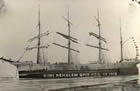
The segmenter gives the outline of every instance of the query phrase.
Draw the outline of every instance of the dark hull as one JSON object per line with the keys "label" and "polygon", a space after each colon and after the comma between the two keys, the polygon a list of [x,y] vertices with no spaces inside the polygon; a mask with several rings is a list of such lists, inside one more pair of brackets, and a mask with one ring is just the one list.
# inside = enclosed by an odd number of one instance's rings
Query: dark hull
{"label": "dark hull", "polygon": [[137,69],[133,69],[133,70],[130,68],[127,68],[123,69],[103,69],[97,70],[87,71],[89,70],[81,71],[72,70],[62,71],[49,71],[45,70],[31,71],[20,71],[19,74],[19,78],[30,78],[37,79],[35,78],[42,79],[48,79],[63,78],[71,78],[86,77],[101,77],[114,76],[129,75],[134,75],[138,74],[138,73]]}
{"label": "dark hull", "polygon": [[73,70],[65,71],[48,71],[44,70],[32,71],[23,71],[19,72],[19,77],[22,78],[49,78],[47,79],[52,78],[70,78],[85,77],[94,77],[109,76],[115,76],[119,75],[119,70],[117,69],[109,69],[107,70],[100,70],[96,71],[98,70],[92,71],[87,71],[89,70],[85,71],[77,71]]}
{"label": "dark hull", "polygon": [[136,66],[139,62],[138,61],[136,62],[130,62],[122,63],[106,64],[84,64],[86,65],[78,64],[70,64],[72,65],[64,64],[55,64],[41,65],[32,64],[32,65],[23,65],[18,66],[19,74],[19,78],[24,78],[43,79],[47,79],[64,78],[72,78],[93,77],[100,77],[115,76],[132,75],[136,75],[138,74],[138,70]]}

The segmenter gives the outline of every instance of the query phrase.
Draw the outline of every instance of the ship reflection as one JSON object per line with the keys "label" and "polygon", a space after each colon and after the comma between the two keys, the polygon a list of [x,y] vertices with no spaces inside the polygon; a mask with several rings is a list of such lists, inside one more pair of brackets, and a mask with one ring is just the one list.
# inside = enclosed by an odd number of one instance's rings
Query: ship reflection
{"label": "ship reflection", "polygon": [[107,85],[93,86],[95,85],[91,86],[84,86],[78,87],[66,88],[60,89],[48,90],[51,91],[140,91],[140,80],[135,80],[133,81],[121,83],[105,84]]}
{"label": "ship reflection", "polygon": [[64,89],[52,90],[48,90],[51,91],[140,91],[140,88],[124,87],[106,87],[102,88],[91,88],[77,89]]}
{"label": "ship reflection", "polygon": [[124,87],[120,88],[122,87],[118,88],[120,87],[116,88],[112,87],[113,88],[101,88],[89,90],[82,90],[85,91],[94,91],[92,90],[97,91],[140,91],[140,89],[136,88],[128,88]]}

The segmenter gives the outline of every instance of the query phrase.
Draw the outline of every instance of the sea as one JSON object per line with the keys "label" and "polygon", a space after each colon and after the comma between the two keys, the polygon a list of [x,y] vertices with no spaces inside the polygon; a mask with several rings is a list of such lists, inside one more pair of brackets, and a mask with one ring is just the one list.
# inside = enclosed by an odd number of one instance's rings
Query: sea
{"label": "sea", "polygon": [[126,76],[108,77],[95,77],[83,78],[79,78],[61,79],[25,79],[7,78],[0,78],[0,91],[140,91],[140,80],[138,75],[135,75],[131,76]]}

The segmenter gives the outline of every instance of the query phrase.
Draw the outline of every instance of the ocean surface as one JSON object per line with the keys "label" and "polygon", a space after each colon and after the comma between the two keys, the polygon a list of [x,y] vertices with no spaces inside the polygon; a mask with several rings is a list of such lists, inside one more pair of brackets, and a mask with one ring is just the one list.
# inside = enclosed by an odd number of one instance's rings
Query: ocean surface
{"label": "ocean surface", "polygon": [[103,77],[94,78],[96,77],[84,78],[80,78],[62,79],[40,79],[36,80],[34,79],[30,80],[25,79],[21,79],[5,78],[0,78],[0,91],[140,91],[140,88],[139,77],[136,75],[132,76],[125,76],[111,77],[107,77],[101,78]]}

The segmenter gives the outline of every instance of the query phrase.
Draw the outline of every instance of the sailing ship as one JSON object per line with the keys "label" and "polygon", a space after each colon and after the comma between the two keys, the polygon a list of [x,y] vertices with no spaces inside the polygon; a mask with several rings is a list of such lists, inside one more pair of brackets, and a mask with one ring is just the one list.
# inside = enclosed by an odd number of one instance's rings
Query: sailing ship
{"label": "sailing ship", "polygon": [[49,34],[50,33],[47,33],[41,34],[41,30],[40,25],[41,27],[40,14],[40,8],[39,10],[38,17],[39,15],[38,22],[38,36],[36,36],[29,41],[31,41],[35,39],[38,39],[38,43],[37,47],[27,48],[26,49],[28,50],[33,49],[37,49],[37,62],[35,63],[29,63],[17,62],[5,59],[6,58],[0,58],[1,59],[6,61],[9,62],[17,67],[19,75],[19,78],[27,78],[38,79],[42,78],[43,79],[62,78],[68,78],[87,77],[104,77],[109,76],[128,75],[133,75],[138,74],[138,69],[137,71],[136,64],[138,64],[140,62],[137,58],[135,59],[131,59],[128,61],[123,61],[125,60],[123,57],[123,43],[121,31],[121,27],[120,29],[120,33],[121,55],[121,59],[119,63],[104,63],[101,58],[101,54],[102,50],[106,51],[110,51],[106,48],[103,48],[102,46],[102,42],[107,42],[106,39],[101,36],[101,32],[100,25],[101,27],[99,16],[99,12],[98,14],[95,18],[98,24],[99,34],[99,35],[92,32],[89,33],[90,36],[92,36],[96,37],[99,41],[99,46],[95,46],[88,44],[86,44],[86,46],[95,48],[99,49],[99,62],[95,64],[73,64],[75,63],[71,62],[70,56],[71,58],[71,51],[78,53],[81,51],[71,48],[71,43],[78,43],[78,39],[71,36],[71,24],[72,24],[69,18],[69,12],[68,10],[67,18],[64,17],[64,18],[67,22],[68,28],[68,34],[65,34],[58,32],[55,33],[63,37],[68,40],[68,46],[66,46],[56,43],[52,43],[55,45],[64,48],[68,50],[68,62],[66,63],[59,63],[55,64],[45,63],[41,63],[40,59],[41,59],[40,53],[40,49],[43,48],[47,48],[50,46],[41,46],[41,42],[40,41],[42,36],[45,36]]}

